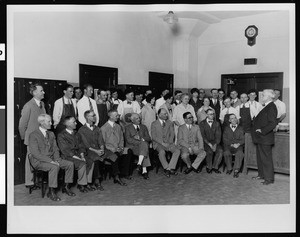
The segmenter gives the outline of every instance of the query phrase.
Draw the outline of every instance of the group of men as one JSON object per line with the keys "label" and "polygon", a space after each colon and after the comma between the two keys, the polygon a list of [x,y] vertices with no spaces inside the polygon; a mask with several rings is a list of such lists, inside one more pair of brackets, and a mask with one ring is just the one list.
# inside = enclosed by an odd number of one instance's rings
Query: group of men
{"label": "group of men", "polygon": [[[81,89],[68,84],[63,91],[65,95],[54,103],[53,118],[54,133],[52,127],[52,117],[46,113],[43,101],[45,92],[40,84],[35,84],[30,86],[30,92],[33,98],[24,105],[19,123],[20,136],[27,148],[25,167],[25,185],[33,189],[38,188],[33,182],[32,168],[49,172],[49,191],[47,195],[52,201],[59,201],[56,191],[59,169],[65,169],[64,185],[61,191],[70,196],[75,196],[71,189],[75,169],[77,173],[77,186],[80,192],[87,192],[96,190],[105,190],[101,184],[103,170],[106,165],[110,166],[114,182],[122,186],[126,186],[124,179],[132,179],[132,164],[135,157],[137,161],[137,169],[144,179],[149,179],[147,167],[152,166],[148,150],[152,149],[156,151],[166,176],[177,175],[176,166],[180,157],[187,166],[184,173],[188,174],[193,171],[199,173],[200,164],[206,159],[206,172],[222,173],[218,170],[224,154],[228,174],[234,173],[233,177],[237,178],[240,171],[244,154],[243,149],[245,141],[245,136],[250,136],[257,145],[258,175],[255,179],[264,179],[264,184],[274,183],[274,176],[271,147],[274,142],[274,129],[279,121],[285,117],[284,113],[280,114],[276,111],[285,111],[277,109],[275,104],[279,95],[272,90],[264,90],[262,96],[263,106],[255,100],[257,91],[251,90],[248,94],[242,94],[237,98],[237,91],[231,91],[230,98],[223,99],[225,92],[221,89],[211,89],[210,109],[206,110],[207,118],[197,124],[194,114],[198,108],[202,106],[205,90],[193,88],[191,92],[193,98],[189,99],[189,95],[176,90],[174,97],[174,108],[182,106],[188,98],[195,111],[190,111],[185,105],[181,110],[181,122],[175,121],[169,116],[170,111],[163,107],[168,90],[163,91],[160,98],[156,100],[155,107],[157,119],[151,123],[150,131],[141,121],[140,115],[143,104],[142,93],[137,93],[135,101],[133,90],[125,90],[126,99],[122,102],[118,97],[118,91],[112,90],[111,94],[107,120],[99,126],[99,116],[102,112],[97,110],[97,103],[92,97],[94,88],[89,84],[84,85],[81,99]],[[232,157],[235,153],[235,162],[232,168]],[[145,95],[152,94],[149,89]],[[167,159],[169,152],[172,158]]]}

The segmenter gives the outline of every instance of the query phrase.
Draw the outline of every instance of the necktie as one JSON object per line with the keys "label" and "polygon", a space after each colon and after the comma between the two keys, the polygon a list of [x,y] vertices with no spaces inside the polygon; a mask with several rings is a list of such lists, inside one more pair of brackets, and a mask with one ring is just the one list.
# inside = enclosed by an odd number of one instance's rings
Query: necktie
{"label": "necktie", "polygon": [[73,104],[72,103],[71,99],[68,100],[69,104]]}
{"label": "necktie", "polygon": [[216,103],[216,99],[213,99],[213,104],[215,107]]}
{"label": "necktie", "polygon": [[42,109],[43,107],[42,103],[44,102],[40,101],[39,108]]}
{"label": "necktie", "polygon": [[127,101],[127,104],[131,105],[133,103],[131,101]]}
{"label": "necktie", "polygon": [[165,121],[162,122],[162,127],[165,127]]}
{"label": "necktie", "polygon": [[210,124],[214,121],[209,120],[208,123],[210,123]]}
{"label": "necktie", "polygon": [[138,124],[136,130],[139,131],[140,129]]}
{"label": "necktie", "polygon": [[88,97],[90,109],[93,113],[94,111],[90,98]]}
{"label": "necktie", "polygon": [[191,125],[188,126],[189,130],[191,130]]}
{"label": "necktie", "polygon": [[46,133],[45,138],[47,146],[50,148],[49,136],[49,132],[47,130]]}

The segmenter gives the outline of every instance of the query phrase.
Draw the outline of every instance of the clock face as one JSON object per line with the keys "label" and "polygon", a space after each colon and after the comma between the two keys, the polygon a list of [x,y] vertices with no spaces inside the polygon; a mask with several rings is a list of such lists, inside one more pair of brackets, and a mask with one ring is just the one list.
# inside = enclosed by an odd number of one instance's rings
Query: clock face
{"label": "clock face", "polygon": [[251,27],[247,29],[246,33],[248,37],[253,37],[256,33],[256,29],[253,27]]}

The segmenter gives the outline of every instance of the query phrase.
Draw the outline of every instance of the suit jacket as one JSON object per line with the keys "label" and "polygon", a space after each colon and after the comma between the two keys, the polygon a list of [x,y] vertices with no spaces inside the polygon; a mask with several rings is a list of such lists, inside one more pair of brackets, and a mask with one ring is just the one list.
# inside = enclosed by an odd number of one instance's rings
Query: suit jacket
{"label": "suit jacket", "polygon": [[39,108],[39,107],[33,97],[32,99],[25,104],[23,108],[21,113],[21,117],[19,121],[19,130],[20,136],[23,141],[24,138],[24,144],[28,146],[29,140],[29,134],[39,128],[39,124],[37,120],[38,116],[41,114],[45,114],[46,112],[43,101],[42,104],[42,108]]}
{"label": "suit jacket", "polygon": [[178,129],[177,141],[178,145],[179,145],[188,149],[190,147],[194,146],[198,146],[199,149],[204,149],[203,143],[203,139],[201,134],[200,129],[198,125],[192,125],[192,127],[190,131],[185,124],[182,124],[184,125],[180,125]]}
{"label": "suit jacket", "polygon": [[216,104],[217,105],[214,105],[212,99],[210,99],[210,104],[209,106],[215,110],[215,117],[218,122],[219,120],[221,110],[221,108],[218,98]]}
{"label": "suit jacket", "polygon": [[32,156],[32,159],[33,163],[36,162],[43,162],[60,161],[61,159],[59,155],[59,150],[57,146],[54,133],[50,131],[48,131],[49,136],[48,140],[50,145],[50,147],[48,146],[47,141],[40,129],[38,128],[29,135],[29,149]]}
{"label": "suit jacket", "polygon": [[211,128],[207,121],[207,119],[206,119],[202,121],[201,121],[199,126],[200,128],[201,134],[203,138],[204,143],[208,144],[209,143],[213,144],[211,145],[219,144],[221,141],[221,137],[222,135],[220,123],[216,121],[213,121]]}
{"label": "suit jacket", "polygon": [[104,142],[100,128],[96,126],[95,125],[93,130],[91,130],[85,123],[78,131],[78,132],[81,136],[81,138],[85,148],[88,149],[91,147],[91,148],[96,149],[100,149],[100,147],[105,145]]}
{"label": "suit jacket", "polygon": [[227,147],[228,150],[231,146],[231,144],[239,143],[240,145],[244,145],[245,141],[245,137],[244,132],[242,126],[238,125],[237,126],[234,132],[233,131],[230,126],[231,125],[229,125],[225,127],[223,133],[223,137],[224,151]]}
{"label": "suit jacket", "polygon": [[109,150],[113,152],[116,152],[116,150],[118,147],[123,148],[124,146],[124,138],[122,130],[120,125],[116,123],[114,123],[114,127],[113,127],[107,122],[100,128],[105,145],[105,147]]}
{"label": "suit jacket", "polygon": [[[253,120],[252,135],[253,142],[266,145],[270,145],[274,144],[275,139],[273,129],[276,127],[277,123],[277,110],[276,105],[272,102],[271,102],[265,106],[257,115]],[[255,132],[257,129],[261,129],[261,133]]]}
{"label": "suit jacket", "polygon": [[80,157],[81,152],[82,153],[86,153],[86,150],[83,143],[82,144],[81,136],[75,131],[71,134],[64,129],[61,133],[58,134],[57,139],[57,143],[59,148],[61,152],[61,155],[63,159],[69,159],[73,157],[75,155]]}
{"label": "suit jacket", "polygon": [[151,127],[151,132],[153,143],[153,148],[156,149],[158,145],[159,144],[166,143],[173,144],[175,138],[174,125],[170,120],[166,120],[165,123],[165,127],[162,127],[160,120],[155,120],[157,121],[152,122]]}
{"label": "suit jacket", "polygon": [[138,133],[137,131],[132,123],[130,124],[128,124],[125,128],[125,135],[126,147],[132,148],[133,147],[139,145],[141,141],[134,138],[134,136],[138,134],[141,137],[139,138],[143,138],[145,141],[150,142],[151,140],[148,130],[146,126],[142,124],[139,125],[140,129]]}

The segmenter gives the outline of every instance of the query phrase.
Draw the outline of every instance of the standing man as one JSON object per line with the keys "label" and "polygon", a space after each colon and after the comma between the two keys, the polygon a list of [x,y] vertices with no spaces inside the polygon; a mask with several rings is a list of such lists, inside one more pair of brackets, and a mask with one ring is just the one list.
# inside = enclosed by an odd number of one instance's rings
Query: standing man
{"label": "standing man", "polygon": [[[129,148],[124,148],[124,136],[120,125],[116,123],[119,119],[119,115],[116,110],[112,110],[108,112],[109,120],[101,127],[101,131],[106,149],[114,153],[118,156],[118,161],[115,174],[114,175],[114,182],[123,185],[127,185],[119,178],[119,173],[127,179],[131,179],[130,173],[130,169],[132,160],[132,152]],[[117,172],[119,169],[120,166],[120,172]]]}
{"label": "standing man", "polygon": [[126,124],[127,125],[126,119],[125,118],[126,114],[130,114],[135,113],[140,114],[141,112],[140,106],[137,101],[133,101],[134,97],[134,93],[132,89],[126,89],[125,92],[126,99],[118,105],[117,111],[120,116],[120,126],[121,124],[124,128]]}
{"label": "standing man", "polygon": [[245,142],[244,132],[242,126],[238,125],[238,121],[235,115],[234,114],[230,114],[229,118],[230,124],[229,126],[225,127],[223,134],[224,156],[227,169],[227,174],[231,174],[232,170],[232,154],[235,154],[235,160],[233,170],[234,168],[234,173],[233,177],[238,179],[238,175],[240,171],[244,155],[243,151],[243,147]]}
{"label": "standing man", "polygon": [[223,104],[225,93],[225,91],[224,90],[220,88],[219,90],[218,88],[218,97],[220,105],[220,111],[222,111],[225,107],[224,102]]}
{"label": "standing man", "polygon": [[58,134],[57,139],[57,143],[60,150],[62,159],[70,161],[73,163],[75,168],[78,172],[77,188],[78,188],[80,192],[88,192],[87,184],[86,161],[84,155],[86,151],[82,142],[81,137],[76,131],[76,119],[71,116],[66,116],[64,119],[64,123],[66,128]]}
{"label": "standing man", "polygon": [[264,179],[264,182],[261,182],[265,185],[268,185],[274,183],[274,169],[272,155],[272,145],[274,145],[274,133],[273,129],[277,126],[277,116],[278,112],[276,106],[273,101],[275,94],[273,90],[269,89],[264,89],[262,96],[263,109],[258,113],[253,122],[252,137],[254,144],[256,144],[257,161],[258,171],[258,176],[252,178],[255,179]]}
{"label": "standing man", "polygon": [[[96,118],[94,111],[88,110],[83,113],[86,120],[85,125],[80,128],[78,132],[81,135],[82,141],[87,151],[86,161],[87,163],[87,168],[88,172],[93,168],[93,172],[94,186],[99,190],[104,190],[101,184],[102,176],[100,171],[101,163],[103,163],[105,159],[111,162],[113,168],[117,167],[113,164],[117,162],[117,155],[110,151],[104,148],[105,146],[100,128],[97,126],[95,126]],[[113,170],[117,172],[117,169]],[[92,189],[94,189],[92,185]]]}
{"label": "standing man", "polygon": [[60,168],[65,170],[65,184],[62,190],[63,193],[65,193],[69,196],[76,196],[71,190],[69,186],[73,181],[74,166],[72,162],[67,160],[61,159],[59,154],[59,150],[57,146],[54,133],[47,130],[51,129],[51,116],[46,114],[42,114],[38,116],[39,127],[29,135],[29,141],[30,159],[32,166],[36,169],[44,171],[48,171],[48,179],[49,191],[47,195],[51,200],[56,201],[60,201],[60,198],[56,194],[54,190],[57,186],[58,180],[58,173]]}
{"label": "standing man", "polygon": [[220,116],[220,121],[223,127],[225,127],[230,124],[229,119],[229,115],[231,114],[235,114],[238,120],[240,118],[238,110],[232,107],[231,104],[231,100],[228,96],[224,101],[225,108],[221,111]]}
{"label": "standing man", "polygon": [[143,93],[140,91],[136,91],[135,94],[135,101],[138,102],[138,103],[140,107],[140,109],[142,109],[144,105],[142,102],[143,100]]}
{"label": "standing man", "polygon": [[152,94],[152,90],[148,89],[147,89],[144,95],[144,100],[142,102],[145,106],[147,104],[146,97],[150,94]]}
{"label": "standing man", "polygon": [[54,126],[56,135],[57,135],[62,131],[65,129],[64,121],[65,117],[70,116],[76,118],[77,111],[76,106],[76,99],[72,99],[73,93],[73,86],[69,84],[67,84],[64,88],[63,93],[65,93],[63,97],[55,101],[54,105],[53,116]]}
{"label": "standing man", "polygon": [[281,91],[278,89],[274,89],[275,96],[274,101],[273,101],[277,108],[278,113],[277,116],[277,123],[282,122],[286,116],[286,107],[285,103],[280,100],[279,101],[280,94],[281,96]]}
{"label": "standing man", "polygon": [[29,134],[39,128],[38,117],[41,114],[45,114],[46,112],[43,101],[41,101],[44,97],[45,91],[44,93],[43,88],[39,83],[35,83],[30,86],[30,94],[34,97],[25,104],[23,108],[21,113],[21,117],[19,121],[19,131],[21,139],[24,140],[24,143],[27,147],[27,151],[25,163],[25,186],[33,189],[37,189],[39,187],[34,186],[33,179],[33,174],[31,171],[30,162],[29,164],[28,156],[30,153],[28,145],[29,145]]}
{"label": "standing man", "polygon": [[[219,123],[219,122],[214,119],[215,114],[213,109],[209,109],[205,112],[207,113],[207,118],[199,123],[201,134],[203,138],[204,144],[204,149],[206,153],[206,161],[207,165],[206,169],[207,173],[212,173],[213,170],[216,173],[221,173],[218,169],[220,164],[222,160],[223,151],[221,145],[220,145],[222,134],[221,127]],[[213,157],[215,153],[214,162],[213,161]]]}
{"label": "standing man", "polygon": [[112,109],[115,110],[117,109],[119,104],[122,103],[122,100],[118,99],[118,90],[114,88],[111,90],[111,95],[112,99],[111,97],[112,102],[113,106],[112,104]]}
{"label": "standing man", "polygon": [[82,89],[81,91],[80,87],[74,87],[74,97],[76,101],[77,104],[78,102],[82,97]]}
{"label": "standing man", "polygon": [[196,88],[192,88],[191,90],[191,94],[192,96],[189,102],[189,104],[193,106],[195,111],[195,114],[197,114],[198,110],[202,107],[203,103],[201,103],[201,101],[199,99],[199,90]]}
{"label": "standing man", "polygon": [[84,116],[85,111],[90,110],[94,112],[96,117],[96,121],[95,124],[97,126],[99,122],[99,117],[97,105],[95,100],[91,98],[93,93],[93,88],[91,84],[86,84],[83,86],[84,90],[84,96],[79,100],[77,104],[78,114],[78,119],[79,121],[83,126],[86,122],[86,120]]}
{"label": "standing man", "polygon": [[219,101],[219,96],[218,89],[214,88],[212,89],[211,90],[212,98],[210,100],[210,107],[214,109],[215,111],[216,117],[215,117],[218,122],[219,120],[220,113],[221,111],[221,107]]}
{"label": "standing man", "polygon": [[201,107],[203,104],[204,99],[206,96],[206,94],[204,89],[202,88],[200,88],[199,91],[199,99],[201,103]]}
{"label": "standing man", "polygon": [[158,111],[161,105],[163,105],[165,103],[164,96],[170,92],[168,89],[164,89],[166,90],[163,90],[161,94],[161,98],[157,99],[155,103],[155,110]]}
{"label": "standing man", "polygon": [[[203,143],[203,139],[200,130],[199,126],[193,124],[193,115],[189,112],[184,112],[183,116],[185,123],[180,126],[179,125],[178,134],[178,144],[181,148],[181,157],[183,161],[187,164],[187,169],[183,173],[188,174],[192,171],[194,171],[198,173],[200,172],[199,167],[202,161],[205,159],[206,153],[204,150]],[[189,156],[193,154],[198,155],[192,164]]]}
{"label": "standing man", "polygon": [[176,90],[174,93],[174,103],[171,105],[173,105],[173,109],[178,105],[181,103],[181,99],[182,91],[180,90]]}
{"label": "standing man", "polygon": [[246,93],[242,93],[240,96],[241,105],[235,108],[238,110],[240,116],[239,125],[241,125],[245,133],[246,133],[250,134],[251,130],[252,123],[250,103],[248,101],[248,97]]}
{"label": "standing man", "polygon": [[237,90],[233,89],[234,90],[231,90],[230,94],[232,107],[235,108],[241,104],[241,102],[238,97],[238,93]]}
{"label": "standing man", "polygon": [[[153,148],[158,151],[159,155],[159,159],[164,169],[164,172],[167,177],[170,177],[170,175],[177,175],[177,172],[175,171],[177,163],[180,153],[180,151],[174,143],[175,139],[174,125],[168,118],[168,113],[166,109],[160,108],[158,111],[158,119],[151,124],[151,132],[153,143]],[[167,150],[172,153],[172,157],[169,163],[167,162],[166,155]]]}
{"label": "standing man", "polygon": [[255,100],[257,96],[257,93],[255,89],[251,89],[248,91],[249,103],[250,107],[250,111],[251,119],[253,120],[257,115],[263,107],[260,103]]}
{"label": "standing man", "polygon": [[99,115],[99,120],[98,127],[100,128],[107,122],[108,118],[108,110],[107,101],[108,95],[106,90],[100,89],[97,92],[97,97],[96,102]]}
{"label": "standing man", "polygon": [[138,156],[138,160],[137,167],[138,171],[141,172],[144,179],[149,179],[149,177],[147,171],[147,167],[151,166],[150,160],[149,157],[149,144],[151,140],[147,127],[145,125],[141,124],[141,120],[139,115],[135,113],[133,113],[130,118],[132,122],[132,123],[126,126],[125,129],[125,135],[126,147],[130,148],[133,152],[134,155]]}

